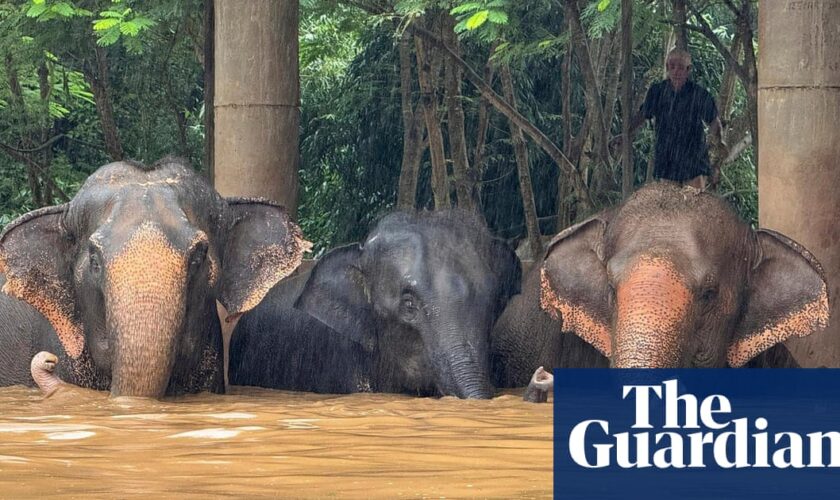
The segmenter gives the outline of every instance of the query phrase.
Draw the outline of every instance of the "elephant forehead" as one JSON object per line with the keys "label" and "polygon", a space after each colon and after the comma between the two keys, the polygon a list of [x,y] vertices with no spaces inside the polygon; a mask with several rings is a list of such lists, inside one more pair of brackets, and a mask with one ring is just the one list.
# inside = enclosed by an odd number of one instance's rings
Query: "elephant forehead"
{"label": "elephant forehead", "polygon": [[76,196],[69,206],[66,222],[78,236],[97,230],[117,239],[122,235],[127,238],[134,229],[146,221],[153,221],[171,233],[185,228],[190,232],[190,226],[197,225],[207,232],[214,233],[214,223],[222,206],[215,202],[214,193],[208,190],[194,189],[187,190],[185,185],[175,185],[165,182],[158,182],[111,185],[97,185]]}
{"label": "elephant forehead", "polygon": [[[671,330],[683,319],[693,298],[691,288],[686,284],[684,276],[680,273],[671,260],[662,257],[645,255],[634,262],[625,279],[616,290],[619,322],[623,320],[634,321],[638,318],[643,318],[664,330]],[[621,324],[616,326],[621,329]]]}
{"label": "elephant forehead", "polygon": [[[122,281],[130,277],[136,278],[140,281],[157,282],[165,281],[174,284],[184,280],[186,271],[186,259],[184,251],[178,251],[163,232],[156,225],[149,222],[145,222],[133,232],[127,242],[114,252],[106,265],[110,279]],[[194,236],[194,243],[206,238],[206,235],[199,231]]]}

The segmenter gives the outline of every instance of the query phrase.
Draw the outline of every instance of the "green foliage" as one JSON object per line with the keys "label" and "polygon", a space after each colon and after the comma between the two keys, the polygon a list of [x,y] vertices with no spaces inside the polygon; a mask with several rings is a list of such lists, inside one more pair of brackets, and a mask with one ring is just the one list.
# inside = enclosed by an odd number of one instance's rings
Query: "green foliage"
{"label": "green foliage", "polygon": [[620,2],[613,2],[609,0],[600,0],[589,3],[581,12],[581,20],[587,30],[588,36],[592,38],[600,38],[606,33],[615,29],[619,24],[621,17]]}
{"label": "green foliage", "polygon": [[26,12],[27,17],[35,18],[39,21],[45,21],[77,17],[88,17],[93,14],[87,9],[77,7],[74,2],[65,1],[31,0],[31,3]]}
{"label": "green foliage", "polygon": [[[0,142],[23,151],[30,150],[51,139],[50,145],[27,155],[40,164],[49,166],[49,177],[58,189],[71,197],[90,173],[110,160],[104,152],[101,123],[89,81],[93,75],[96,45],[103,47],[109,63],[109,93],[123,148],[127,157],[149,162],[173,152],[187,157],[201,170],[204,146],[202,69],[194,48],[201,45],[202,0],[162,0],[157,2],[94,0],[59,2],[47,0],[17,0],[13,3],[0,3],[0,57],[11,56],[11,66],[0,63]],[[0,228],[16,216],[38,207],[33,203],[28,165],[0,150]],[[8,72],[9,66],[17,78],[21,91],[22,103],[13,95]],[[39,73],[48,76],[47,96],[43,97]],[[115,29],[118,38],[101,40]],[[183,117],[183,126],[179,125],[175,115]],[[72,13],[62,3],[74,8]]]}
{"label": "green foliage", "polygon": [[[156,22],[152,19],[139,14],[130,7],[118,10],[108,9],[98,13],[99,18],[93,21],[93,30],[97,37],[97,44],[101,46],[109,46],[119,41],[122,36],[128,37],[126,41],[126,48],[135,53],[140,53],[143,49],[141,44],[137,43],[136,37],[143,31],[155,26]],[[111,0],[115,7],[123,0]]]}
{"label": "green foliage", "polygon": [[[402,153],[402,131],[397,34],[427,13],[444,11],[455,17],[465,60],[479,72],[485,65],[495,43],[494,63],[511,65],[520,111],[560,146],[567,125],[577,134],[585,111],[581,78],[575,64],[572,69],[571,124],[564,123],[560,68],[567,51],[569,36],[562,2],[515,2],[508,0],[400,0],[366,4],[393,7],[394,13],[374,16],[334,0],[300,0],[301,156],[299,221],[308,239],[315,241],[317,252],[361,238],[378,217],[394,207]],[[26,150],[53,136],[63,134],[39,160],[50,158],[50,175],[60,189],[71,196],[91,172],[109,160],[103,150],[101,124],[89,83],[96,46],[108,56],[110,93],[125,156],[148,162],[173,152],[189,157],[198,170],[202,169],[205,109],[202,67],[196,56],[201,46],[202,0],[75,0],[16,0],[0,3],[0,57],[11,53],[23,96],[22,107],[12,94],[6,67],[0,63],[0,142]],[[495,233],[506,238],[522,237],[525,230],[507,121],[493,110],[484,153],[482,187],[485,216]],[[636,93],[640,94],[661,75],[664,36],[669,14],[661,2],[637,2],[634,21]],[[0,152],[0,227],[19,214],[34,208],[26,165]],[[529,141],[529,150],[537,210],[545,233],[552,231],[557,205],[558,167]],[[755,163],[751,152],[725,168],[720,190],[748,221],[756,221]],[[619,28],[621,2],[614,0],[581,1],[583,26],[594,45]],[[694,78],[716,95],[725,67],[716,49],[697,33],[690,33],[690,47],[694,60]],[[722,4],[710,3],[703,13],[726,44],[734,32],[732,13]],[[471,84],[462,85],[470,156],[473,152],[479,96]],[[645,126],[634,142],[639,183],[653,148],[653,130]],[[417,196],[420,208],[432,206],[428,152],[422,163]],[[38,70],[45,65],[51,86],[47,100],[41,98]],[[746,104],[744,90],[737,86],[733,116],[743,115]],[[620,117],[614,112],[610,132],[620,132]],[[617,191],[605,190],[598,199],[617,200]],[[420,95],[414,80],[413,99],[416,105]],[[607,173],[616,181],[618,170]]]}
{"label": "green foliage", "polygon": [[507,0],[483,0],[478,2],[473,1],[451,7],[450,13],[458,21],[454,28],[455,32],[461,34],[477,31],[479,38],[484,41],[491,41],[499,38],[501,29],[509,23],[509,17],[507,11],[509,7]]}

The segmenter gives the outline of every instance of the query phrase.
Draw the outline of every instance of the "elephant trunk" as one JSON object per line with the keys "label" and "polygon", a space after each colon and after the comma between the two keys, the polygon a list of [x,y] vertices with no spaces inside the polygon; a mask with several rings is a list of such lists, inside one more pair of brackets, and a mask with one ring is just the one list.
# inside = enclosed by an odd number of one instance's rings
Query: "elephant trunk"
{"label": "elephant trunk", "polygon": [[682,355],[683,329],[692,299],[692,293],[671,261],[661,257],[645,256],[638,260],[616,289],[617,314],[612,365],[619,368],[666,368],[679,366]]}
{"label": "elephant trunk", "polygon": [[128,245],[123,254],[113,261],[107,272],[106,313],[107,330],[114,341],[112,348],[113,356],[111,390],[111,396],[133,396],[159,398],[165,395],[175,360],[176,340],[184,325],[186,294],[186,263],[183,255],[173,250],[158,234],[153,233],[146,237],[143,245]]}
{"label": "elephant trunk", "polygon": [[168,386],[175,359],[175,346],[176,332],[180,330],[181,317],[171,304],[159,304],[158,307],[137,308],[131,312],[138,315],[129,319],[123,313],[116,321],[112,330],[116,335],[115,350],[112,371],[111,396],[131,396],[157,398],[163,397]]}
{"label": "elephant trunk", "polygon": [[437,356],[432,355],[438,376],[438,382],[439,390],[445,395],[454,395],[463,399],[491,399],[494,394],[494,389],[490,381],[490,368],[488,332],[482,333],[466,328],[448,328],[440,331],[444,332],[441,336],[442,341],[439,345]]}

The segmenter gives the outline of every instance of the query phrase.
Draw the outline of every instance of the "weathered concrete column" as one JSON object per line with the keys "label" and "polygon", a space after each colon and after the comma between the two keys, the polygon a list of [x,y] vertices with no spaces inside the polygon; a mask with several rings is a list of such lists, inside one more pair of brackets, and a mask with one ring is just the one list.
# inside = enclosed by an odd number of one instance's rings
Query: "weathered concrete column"
{"label": "weathered concrete column", "polygon": [[780,231],[806,246],[823,265],[829,285],[831,317],[828,331],[811,337],[789,341],[787,345],[801,365],[840,367],[840,0],[775,0],[761,2],[759,8],[758,114],[759,124],[759,221],[761,226]]}
{"label": "weathered concrete column", "polygon": [[298,143],[299,127],[298,0],[215,0],[215,162],[215,187],[223,196],[261,196],[284,204],[294,217],[297,205],[299,150]]}

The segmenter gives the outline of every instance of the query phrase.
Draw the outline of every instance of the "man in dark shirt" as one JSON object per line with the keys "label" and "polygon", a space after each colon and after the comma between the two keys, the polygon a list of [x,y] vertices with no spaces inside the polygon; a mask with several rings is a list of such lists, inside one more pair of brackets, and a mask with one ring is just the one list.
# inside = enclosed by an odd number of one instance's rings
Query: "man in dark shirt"
{"label": "man in dark shirt", "polygon": [[688,79],[691,67],[691,55],[684,50],[674,49],[668,55],[666,61],[667,79],[652,85],[648,90],[645,101],[631,123],[631,135],[645,120],[653,119],[655,123],[656,140],[654,158],[654,177],[676,181],[702,189],[706,187],[707,176],[713,187],[717,185],[720,172],[710,164],[702,123],[709,125],[709,134],[715,143],[725,148],[721,135],[721,125],[714,100],[707,90]]}

